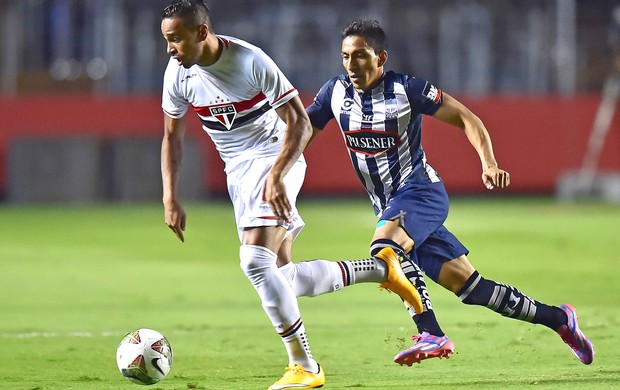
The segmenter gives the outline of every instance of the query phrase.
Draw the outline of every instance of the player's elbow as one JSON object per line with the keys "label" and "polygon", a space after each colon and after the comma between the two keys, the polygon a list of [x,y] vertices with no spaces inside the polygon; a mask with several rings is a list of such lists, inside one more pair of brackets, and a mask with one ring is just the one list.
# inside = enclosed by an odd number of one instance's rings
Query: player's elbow
{"label": "player's elbow", "polygon": [[306,114],[306,116],[298,116],[290,127],[295,129],[299,143],[305,147],[309,142],[313,135],[313,129],[311,123],[309,119]]}

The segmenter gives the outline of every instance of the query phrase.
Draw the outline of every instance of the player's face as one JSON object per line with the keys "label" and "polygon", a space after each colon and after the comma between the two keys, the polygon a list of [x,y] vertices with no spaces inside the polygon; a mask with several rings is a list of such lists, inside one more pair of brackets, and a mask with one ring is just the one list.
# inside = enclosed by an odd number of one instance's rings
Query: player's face
{"label": "player's face", "polygon": [[161,31],[167,43],[167,50],[168,54],[178,61],[179,65],[188,68],[197,63],[200,57],[200,44],[201,40],[199,36],[199,29],[196,27],[191,29],[185,26],[181,18],[174,17],[163,19],[161,25]]}
{"label": "player's face", "polygon": [[370,90],[379,80],[383,73],[383,66],[388,53],[384,51],[378,54],[374,50],[361,36],[347,36],[342,42],[342,49],[341,53],[342,57],[343,65],[349,76],[353,85],[357,90],[364,91]]}

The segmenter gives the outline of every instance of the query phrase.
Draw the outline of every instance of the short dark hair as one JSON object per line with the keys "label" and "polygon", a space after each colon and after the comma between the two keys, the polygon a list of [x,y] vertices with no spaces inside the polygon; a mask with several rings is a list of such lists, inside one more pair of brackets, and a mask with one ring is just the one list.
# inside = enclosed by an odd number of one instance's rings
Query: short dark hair
{"label": "short dark hair", "polygon": [[189,27],[198,26],[205,23],[212,32],[212,28],[210,18],[210,11],[204,0],[175,0],[163,10],[161,18],[163,19],[177,17],[183,20],[184,24]]}
{"label": "short dark hair", "polygon": [[388,48],[387,37],[383,29],[377,20],[371,19],[358,19],[353,21],[346,27],[342,30],[342,40],[350,36],[361,36],[374,50],[376,54]]}

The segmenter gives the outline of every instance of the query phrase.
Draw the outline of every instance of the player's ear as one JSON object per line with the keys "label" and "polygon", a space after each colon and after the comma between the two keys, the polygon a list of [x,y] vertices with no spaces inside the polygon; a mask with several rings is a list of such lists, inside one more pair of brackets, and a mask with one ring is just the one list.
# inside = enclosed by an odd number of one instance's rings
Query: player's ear
{"label": "player's ear", "polygon": [[209,27],[206,25],[208,24],[202,24],[198,26],[198,36],[200,40],[206,40],[207,37],[210,32]]}
{"label": "player's ear", "polygon": [[387,61],[388,57],[388,53],[386,50],[382,50],[378,55],[379,58],[378,65],[380,67],[384,66]]}

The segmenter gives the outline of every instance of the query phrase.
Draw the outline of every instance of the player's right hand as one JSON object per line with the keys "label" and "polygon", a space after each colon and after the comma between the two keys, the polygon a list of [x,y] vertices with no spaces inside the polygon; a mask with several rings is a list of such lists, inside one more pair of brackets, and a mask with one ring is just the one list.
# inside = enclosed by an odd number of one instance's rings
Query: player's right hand
{"label": "player's right hand", "polygon": [[491,190],[495,188],[500,188],[500,189],[508,187],[510,183],[510,176],[508,172],[501,169],[495,166],[491,166],[484,169],[482,176],[482,180],[487,189]]}
{"label": "player's right hand", "polygon": [[165,223],[175,234],[182,243],[184,242],[184,237],[183,232],[186,226],[186,214],[182,206],[176,201],[172,201],[164,204],[165,214]]}
{"label": "player's right hand", "polygon": [[282,179],[277,179],[272,176],[274,175],[269,175],[266,180],[264,192],[264,197],[277,217],[287,221],[291,220],[292,207],[287,196],[286,187]]}

